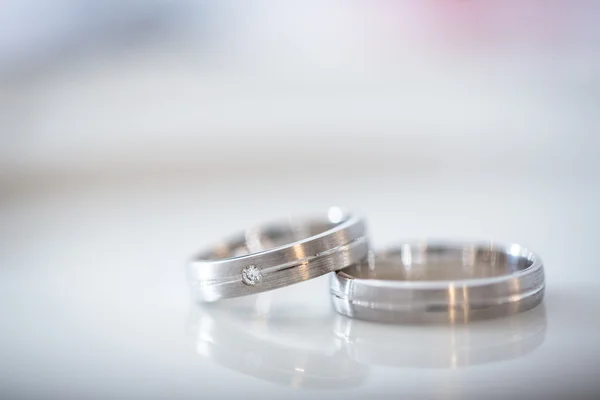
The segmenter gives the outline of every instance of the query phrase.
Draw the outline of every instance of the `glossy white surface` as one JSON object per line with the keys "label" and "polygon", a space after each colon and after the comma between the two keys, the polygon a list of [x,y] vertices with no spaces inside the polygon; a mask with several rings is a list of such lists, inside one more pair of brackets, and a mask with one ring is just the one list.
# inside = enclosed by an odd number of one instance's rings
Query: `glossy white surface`
{"label": "glossy white surface", "polygon": [[[366,183],[356,190],[311,182],[315,196],[296,197],[293,183],[283,183],[258,202],[260,183],[245,187],[241,181],[222,184],[220,191],[195,191],[193,178],[114,187],[91,186],[15,198],[2,203],[0,298],[2,306],[2,392],[10,398],[196,398],[250,394],[268,398],[315,396],[319,398],[366,398],[381,394],[450,398],[563,396],[600,390],[597,375],[600,356],[599,329],[600,302],[594,230],[597,220],[598,186],[574,182],[510,182],[510,190],[494,181],[457,184],[411,182],[409,191],[392,184]],[[252,299],[255,303],[229,303],[203,310],[190,303],[182,264],[199,246],[240,227],[289,210],[319,209],[325,201],[343,200],[366,211],[375,246],[422,236],[514,240],[534,248],[544,258],[547,274],[547,296],[543,307],[513,318],[456,327],[432,326],[390,326],[351,321],[335,315],[328,304],[327,279],[314,280]],[[247,202],[232,201],[243,192]],[[272,187],[272,182],[263,182],[262,189]]]}
{"label": "glossy white surface", "polygon": [[[600,276],[597,229],[600,224],[600,64],[597,2],[377,2],[248,0],[244,2],[199,2],[172,24],[174,33],[159,32],[148,41],[104,31],[97,41],[79,37],[92,26],[67,34],[84,50],[16,60],[16,74],[0,80],[0,399],[106,399],[317,398],[555,399],[599,398],[600,386]],[[190,302],[183,264],[203,246],[241,228],[284,215],[319,211],[336,204],[364,213],[375,248],[421,238],[493,240],[523,244],[543,257],[548,285],[543,306],[516,317],[461,326],[390,326],[351,321],[334,315],[329,303],[327,277],[243,301],[202,310]],[[122,2],[111,2],[102,15],[126,22]],[[22,49],[47,49],[34,38],[62,36],[48,31],[30,37],[39,45]],[[70,20],[78,26],[84,21],[76,12]],[[95,8],[85,14],[95,20]]]}

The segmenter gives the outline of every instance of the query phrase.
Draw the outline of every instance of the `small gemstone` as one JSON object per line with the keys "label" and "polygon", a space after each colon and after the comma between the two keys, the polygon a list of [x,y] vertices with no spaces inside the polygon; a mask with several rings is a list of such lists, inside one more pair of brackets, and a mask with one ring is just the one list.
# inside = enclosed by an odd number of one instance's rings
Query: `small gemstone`
{"label": "small gemstone", "polygon": [[263,276],[261,270],[257,266],[252,265],[245,267],[242,271],[242,282],[247,285],[251,286],[255,285],[261,281]]}

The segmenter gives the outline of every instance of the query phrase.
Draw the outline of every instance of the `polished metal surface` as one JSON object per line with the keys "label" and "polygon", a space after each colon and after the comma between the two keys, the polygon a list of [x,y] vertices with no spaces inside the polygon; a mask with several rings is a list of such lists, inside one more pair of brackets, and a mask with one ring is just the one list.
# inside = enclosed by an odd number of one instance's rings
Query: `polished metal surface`
{"label": "polished metal surface", "polygon": [[314,218],[295,218],[250,229],[203,252],[189,264],[188,273],[190,287],[199,300],[209,302],[224,298],[237,297],[266,291],[301,282],[348,266],[361,261],[366,257],[368,250],[365,224],[361,218],[345,213],[335,206],[322,216]]}
{"label": "polished metal surface", "polygon": [[541,302],[544,294],[544,273],[541,259],[531,251],[516,244],[504,245],[491,242],[479,244],[463,243],[423,243],[404,244],[392,250],[372,254],[364,261],[334,274],[331,280],[331,295],[335,310],[348,317],[383,322],[461,322],[513,314],[533,308]]}

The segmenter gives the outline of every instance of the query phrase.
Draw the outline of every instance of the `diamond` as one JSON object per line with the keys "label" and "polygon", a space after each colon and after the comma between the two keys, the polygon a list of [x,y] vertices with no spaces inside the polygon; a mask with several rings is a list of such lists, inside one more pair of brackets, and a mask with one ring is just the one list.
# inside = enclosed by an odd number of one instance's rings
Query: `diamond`
{"label": "diamond", "polygon": [[247,285],[251,286],[255,285],[261,281],[263,276],[261,269],[253,265],[249,265],[242,270],[242,282]]}

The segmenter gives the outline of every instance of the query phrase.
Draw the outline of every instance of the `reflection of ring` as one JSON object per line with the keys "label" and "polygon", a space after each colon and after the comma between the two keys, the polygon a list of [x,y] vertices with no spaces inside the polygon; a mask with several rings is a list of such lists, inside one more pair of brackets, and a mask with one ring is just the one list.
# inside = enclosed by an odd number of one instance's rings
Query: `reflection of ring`
{"label": "reflection of ring", "polygon": [[[335,333],[351,358],[358,362],[372,366],[377,365],[400,367],[439,368],[451,368],[490,363],[518,358],[524,356],[540,346],[544,342],[546,333],[546,321],[545,308],[541,306],[527,312],[496,319],[476,322],[469,324],[449,324],[430,326],[425,329],[418,325],[408,326],[384,325],[371,323],[338,316],[335,327]],[[419,346],[414,346],[417,339]]]}
{"label": "reflection of ring", "polygon": [[379,253],[365,261],[338,272],[332,277],[331,290],[334,308],[340,313],[353,318],[391,322],[410,322],[437,321],[464,322],[475,319],[512,314],[532,308],[541,302],[544,290],[544,274],[541,260],[532,252],[518,245],[480,244],[441,244],[423,243],[403,245],[394,250]]}
{"label": "reflection of ring", "polygon": [[[294,346],[282,344],[280,332],[269,332],[269,318],[257,318],[249,323],[247,319],[239,321],[232,312],[221,313],[213,309],[209,311],[195,307],[190,323],[192,331],[195,335],[196,352],[200,355],[206,357],[229,369],[267,381],[295,387],[316,388],[343,388],[359,386],[368,377],[369,368],[351,359],[343,352],[338,351],[330,352],[320,351],[300,345]],[[321,341],[331,335],[332,345],[335,339],[331,330],[331,325],[315,320],[316,329],[323,327],[327,330]]]}
{"label": "reflection of ring", "polygon": [[213,301],[223,298],[242,296],[266,291],[294,284],[341,269],[362,260],[367,254],[368,246],[365,234],[366,228],[362,218],[345,214],[339,208],[331,208],[327,214],[320,218],[292,220],[251,229],[200,254],[189,266],[189,278],[192,289],[202,301]]}

